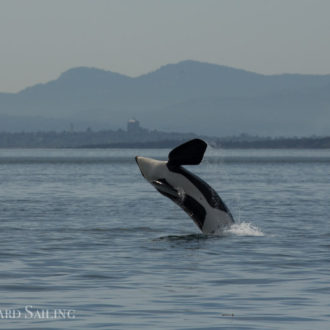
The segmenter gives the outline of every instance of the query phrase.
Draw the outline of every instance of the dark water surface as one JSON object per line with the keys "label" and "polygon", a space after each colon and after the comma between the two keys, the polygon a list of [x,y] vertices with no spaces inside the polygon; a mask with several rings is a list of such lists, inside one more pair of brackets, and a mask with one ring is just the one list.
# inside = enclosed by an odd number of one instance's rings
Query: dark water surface
{"label": "dark water surface", "polygon": [[0,150],[0,329],[268,329],[330,329],[330,150],[318,151],[266,150],[230,151],[208,149],[203,164],[189,168],[215,188],[232,211],[237,223],[221,236],[206,236],[201,234],[193,222],[181,209],[158,193],[142,177],[134,160],[135,155],[166,158],[167,150]]}

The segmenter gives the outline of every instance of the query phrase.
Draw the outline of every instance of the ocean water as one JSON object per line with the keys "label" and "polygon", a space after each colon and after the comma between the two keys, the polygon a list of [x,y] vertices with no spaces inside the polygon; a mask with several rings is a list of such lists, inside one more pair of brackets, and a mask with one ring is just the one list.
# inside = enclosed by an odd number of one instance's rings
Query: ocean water
{"label": "ocean water", "polygon": [[235,225],[221,235],[207,236],[200,233],[197,227],[183,211],[159,193],[142,178],[134,159],[135,154],[165,160],[169,150],[63,149],[0,150],[0,329],[330,329],[330,150],[216,150],[209,148],[201,165],[187,167],[215,188],[231,210],[236,221]]}

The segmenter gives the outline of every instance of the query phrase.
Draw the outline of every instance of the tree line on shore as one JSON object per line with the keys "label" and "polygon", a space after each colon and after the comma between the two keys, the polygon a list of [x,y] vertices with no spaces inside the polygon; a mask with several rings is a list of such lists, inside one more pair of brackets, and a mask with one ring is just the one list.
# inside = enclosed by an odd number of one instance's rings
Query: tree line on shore
{"label": "tree line on shore", "polygon": [[223,138],[215,137],[198,136],[192,133],[168,133],[156,131],[141,130],[136,132],[131,132],[123,130],[111,131],[112,130],[94,131],[87,129],[86,131],[74,132],[65,131],[61,132],[49,131],[51,132],[18,132],[14,133],[0,132],[0,148],[170,148],[187,140],[193,138],[200,137],[204,139],[214,148],[237,149],[253,149],[268,148],[272,149],[287,148],[305,149],[309,148],[314,149],[325,149],[330,148],[330,136],[324,137],[319,137],[315,136],[309,137],[253,137],[243,134],[239,136],[227,137]]}

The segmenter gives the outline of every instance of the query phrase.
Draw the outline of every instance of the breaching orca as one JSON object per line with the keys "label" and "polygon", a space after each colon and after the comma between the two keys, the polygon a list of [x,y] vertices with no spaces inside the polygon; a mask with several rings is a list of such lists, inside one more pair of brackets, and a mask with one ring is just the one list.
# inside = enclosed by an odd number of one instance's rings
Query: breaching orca
{"label": "breaching orca", "polygon": [[177,147],[170,152],[168,156],[168,161],[161,161],[149,158],[139,156],[135,157],[137,163],[144,178],[150,183],[163,195],[169,198],[182,208],[193,220],[202,232],[206,234],[212,234],[220,232],[225,228],[235,222],[228,208],[213,188],[197,176],[182,167],[182,165],[198,165],[202,161],[207,145],[203,140],[197,139],[193,139]]}

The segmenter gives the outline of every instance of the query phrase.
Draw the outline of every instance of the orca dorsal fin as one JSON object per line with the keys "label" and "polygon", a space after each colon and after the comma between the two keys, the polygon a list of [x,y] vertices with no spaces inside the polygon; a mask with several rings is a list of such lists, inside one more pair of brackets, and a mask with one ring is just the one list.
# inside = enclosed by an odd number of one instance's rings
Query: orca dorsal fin
{"label": "orca dorsal fin", "polygon": [[168,166],[193,165],[198,165],[202,161],[205,151],[207,147],[207,143],[200,139],[194,139],[182,144],[175,148],[169,153],[168,158]]}

